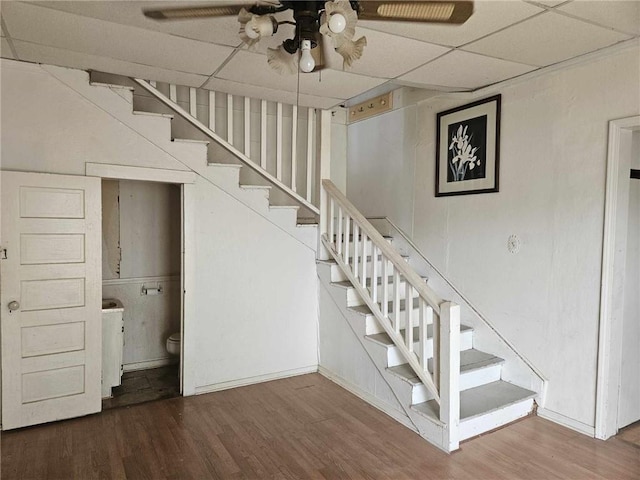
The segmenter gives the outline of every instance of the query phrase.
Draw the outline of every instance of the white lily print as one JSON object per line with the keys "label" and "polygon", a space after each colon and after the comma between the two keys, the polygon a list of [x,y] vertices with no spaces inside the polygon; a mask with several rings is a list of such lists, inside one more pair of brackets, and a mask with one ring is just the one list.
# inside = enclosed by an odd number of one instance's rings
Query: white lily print
{"label": "white lily print", "polygon": [[464,126],[460,125],[456,133],[452,138],[449,150],[453,151],[454,156],[449,162],[449,167],[453,175],[453,181],[463,181],[468,170],[471,170],[481,163],[475,154],[479,147],[473,147],[471,143],[471,139],[467,133],[468,126]]}

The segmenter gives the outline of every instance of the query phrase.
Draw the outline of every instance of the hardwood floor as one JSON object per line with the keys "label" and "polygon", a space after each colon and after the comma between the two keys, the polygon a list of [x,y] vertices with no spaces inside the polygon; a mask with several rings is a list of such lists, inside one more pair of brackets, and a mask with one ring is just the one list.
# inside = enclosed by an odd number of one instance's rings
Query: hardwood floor
{"label": "hardwood floor", "polygon": [[122,377],[122,384],[112,389],[113,396],[102,400],[102,410],[106,409],[134,405],[150,401],[175,397],[180,395],[179,376],[179,366],[177,364],[151,369],[125,372]]}
{"label": "hardwood floor", "polygon": [[592,439],[537,417],[530,417],[508,427],[464,443],[461,450],[451,455],[445,454],[393,420],[318,374],[311,374],[202,396],[161,400],[131,407],[113,409],[91,416],[2,434],[1,479],[89,479],[93,478],[166,479],[190,478],[195,479],[445,479],[640,479],[640,448],[615,438],[605,442]]}

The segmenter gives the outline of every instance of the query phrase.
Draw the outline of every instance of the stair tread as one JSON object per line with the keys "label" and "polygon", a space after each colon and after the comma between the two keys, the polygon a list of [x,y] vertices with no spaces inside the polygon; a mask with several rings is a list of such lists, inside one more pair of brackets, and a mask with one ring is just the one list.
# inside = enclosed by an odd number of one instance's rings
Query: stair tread
{"label": "stair tread", "polygon": [[140,111],[133,111],[132,113],[135,115],[140,115],[156,117],[167,118],[173,119],[174,115],[173,114],[161,113],[154,112]]}
{"label": "stair tread", "polygon": [[113,84],[108,83],[91,81],[90,84],[91,86],[95,86],[111,88],[122,89],[132,91],[136,90],[133,88],[135,87],[125,85]]}
{"label": "stair tread", "polygon": [[[338,287],[354,287],[349,280],[343,280],[340,282],[331,282],[331,285],[335,285]],[[387,283],[393,283],[393,275],[388,277]],[[371,279],[367,277],[367,287],[371,287]],[[382,285],[382,277],[378,277],[378,286]],[[389,305],[393,305],[393,300],[389,300]],[[428,279],[424,278],[422,279],[426,281]],[[403,279],[400,283],[404,283]],[[379,291],[380,295],[383,294]],[[416,304],[416,308],[418,307]]]}
{"label": "stair tread", "polygon": [[269,208],[274,210],[281,209],[290,209],[299,210],[300,206],[288,205],[270,205]]}
{"label": "stair tread", "polygon": [[[370,335],[364,337],[372,341],[381,345],[389,347],[395,345],[391,339],[388,334],[383,332],[381,333]],[[461,325],[460,328],[461,333],[474,330],[473,328],[465,325]],[[430,339],[433,335],[432,331],[433,325],[428,323],[427,328],[427,335]],[[419,327],[414,327],[414,339],[417,339],[419,334]],[[404,338],[405,333],[405,329],[400,329],[400,335]]]}
{"label": "stair tread", "polygon": [[213,167],[228,167],[241,169],[243,165],[239,164],[224,163],[208,162],[207,165]]}
{"label": "stair tread", "polygon": [[[373,314],[372,313],[368,306],[364,305],[358,306],[347,307],[356,312],[365,315]],[[332,282],[332,286],[333,285],[339,286],[345,288],[352,287],[351,283],[347,281],[347,282]],[[413,310],[417,310],[419,306],[418,305],[418,297],[413,297]],[[405,299],[400,299],[400,311],[403,312],[405,311]],[[389,306],[389,312],[393,312],[393,301],[391,300],[388,302]],[[348,286],[343,284],[348,283]]]}
{"label": "stair tread", "polygon": [[191,143],[209,145],[210,141],[204,140],[193,139],[177,138],[173,138],[172,140],[173,142],[186,143]]}
{"label": "stair tread", "polygon": [[[392,241],[393,239],[393,237],[388,235],[382,235],[383,238],[388,241]],[[349,238],[349,243],[352,244],[353,242],[354,235],[352,234],[350,234],[348,238]],[[333,238],[334,242],[336,240],[338,235],[336,234],[334,234]],[[358,239],[361,240],[362,238],[362,234],[358,235]],[[370,242],[371,240],[369,239],[368,241]]]}
{"label": "stair tread", "polygon": [[[468,349],[460,352],[460,374],[505,362],[502,358],[475,349]],[[405,363],[400,365],[388,368],[387,370],[404,379],[413,385],[421,384],[421,381],[409,364]]]}
{"label": "stair tread", "polygon": [[242,189],[249,190],[269,190],[273,187],[272,186],[266,185],[240,185],[241,190]]}
{"label": "stair tread", "polygon": [[[393,284],[393,275],[389,275],[387,283],[392,284]],[[382,278],[381,276],[377,278],[377,285],[380,286],[382,285]],[[369,287],[371,286],[371,278],[367,278],[366,284],[368,288]],[[428,280],[426,277],[421,277],[425,282]],[[390,289],[389,294],[390,297],[392,293]],[[401,283],[403,283],[402,280]]]}
{"label": "stair tread", "polygon": [[[476,387],[460,392],[460,421],[470,420],[475,417],[495,411],[515,403],[534,398],[537,394],[532,391],[502,380],[498,380],[487,384]],[[412,405],[413,409],[430,417],[438,417],[438,406],[436,400],[431,400],[420,404]]]}

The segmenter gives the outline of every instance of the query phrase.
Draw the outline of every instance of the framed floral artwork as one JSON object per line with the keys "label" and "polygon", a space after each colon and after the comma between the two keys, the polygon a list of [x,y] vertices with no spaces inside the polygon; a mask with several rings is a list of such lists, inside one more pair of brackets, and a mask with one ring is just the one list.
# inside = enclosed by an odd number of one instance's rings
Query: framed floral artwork
{"label": "framed floral artwork", "polygon": [[497,192],[499,185],[499,141],[501,96],[497,95],[446,111],[437,114],[436,161],[436,196],[445,196]]}

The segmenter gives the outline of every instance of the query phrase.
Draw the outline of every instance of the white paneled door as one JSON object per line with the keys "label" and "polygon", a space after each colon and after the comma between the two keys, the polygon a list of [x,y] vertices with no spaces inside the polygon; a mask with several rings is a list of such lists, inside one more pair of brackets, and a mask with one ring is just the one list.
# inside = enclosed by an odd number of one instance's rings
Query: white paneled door
{"label": "white paneled door", "polygon": [[26,173],[1,172],[1,211],[2,259],[0,263],[1,338],[2,356],[2,429],[5,430],[99,412],[101,408],[101,179],[89,177]]}

